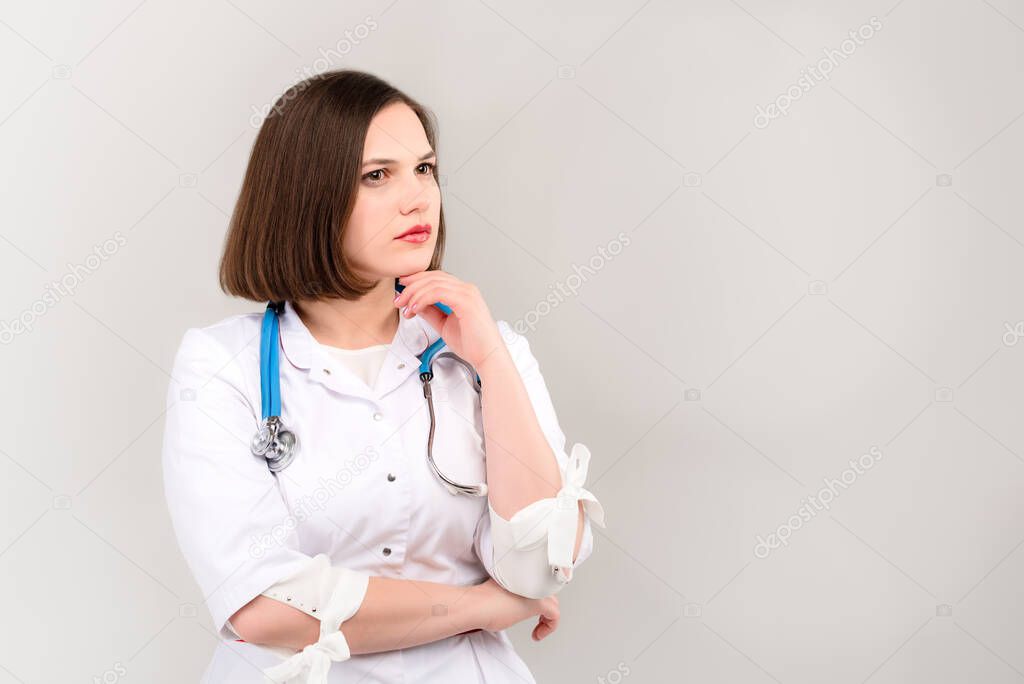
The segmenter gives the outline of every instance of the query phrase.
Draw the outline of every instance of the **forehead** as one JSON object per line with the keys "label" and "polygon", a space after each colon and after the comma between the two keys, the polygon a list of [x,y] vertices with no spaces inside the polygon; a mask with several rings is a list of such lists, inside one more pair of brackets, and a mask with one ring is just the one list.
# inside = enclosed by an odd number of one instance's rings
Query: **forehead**
{"label": "forehead", "polygon": [[403,103],[394,103],[379,111],[372,120],[368,129],[364,146],[364,158],[417,159],[431,149],[421,122],[412,109]]}

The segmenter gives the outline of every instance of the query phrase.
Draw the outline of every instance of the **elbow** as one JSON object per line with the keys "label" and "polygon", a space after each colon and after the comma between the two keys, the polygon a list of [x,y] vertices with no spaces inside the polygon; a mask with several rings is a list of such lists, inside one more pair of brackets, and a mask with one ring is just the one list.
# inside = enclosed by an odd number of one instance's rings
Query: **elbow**
{"label": "elbow", "polygon": [[525,598],[536,599],[548,597],[558,593],[566,586],[567,582],[559,581],[549,564],[545,545],[540,545],[534,549],[509,553],[494,564],[494,579],[508,591]]}
{"label": "elbow", "polygon": [[229,619],[230,626],[237,635],[243,640],[250,643],[266,643],[269,637],[264,626],[267,621],[260,616],[261,597],[256,597],[233,614]]}
{"label": "elbow", "polygon": [[259,595],[232,615],[229,621],[236,634],[246,642],[269,646],[284,647],[299,650],[319,640],[320,621],[299,609],[263,595]]}
{"label": "elbow", "polygon": [[[586,557],[587,549],[579,544],[585,539],[580,533],[580,519],[585,519],[581,510],[574,526],[575,535],[570,549],[566,549],[565,560],[575,557],[569,564],[569,569],[556,575],[553,570],[548,540],[552,530],[539,515],[545,513],[542,508],[514,523],[503,518],[490,508],[491,533],[493,548],[491,576],[507,591],[526,598],[537,599],[551,596],[560,592],[572,578],[574,568]],[[515,531],[515,526],[527,529],[526,535]]]}

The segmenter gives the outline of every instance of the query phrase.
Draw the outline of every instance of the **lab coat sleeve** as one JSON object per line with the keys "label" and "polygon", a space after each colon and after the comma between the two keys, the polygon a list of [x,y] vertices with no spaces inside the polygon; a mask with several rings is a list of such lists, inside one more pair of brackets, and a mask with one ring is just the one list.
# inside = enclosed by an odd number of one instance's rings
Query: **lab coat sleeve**
{"label": "lab coat sleeve", "polygon": [[200,588],[219,635],[228,640],[237,638],[228,620],[241,607],[283,579],[314,575],[319,583],[308,595],[321,615],[321,640],[297,653],[309,668],[328,668],[323,659],[343,660],[350,654],[338,625],[357,611],[365,595],[368,575],[350,569],[326,567],[326,556],[311,557],[298,550],[294,518],[290,517],[275,476],[270,472],[264,459],[252,455],[249,444],[261,418],[248,397],[248,381],[258,388],[258,378],[247,379],[234,355],[205,330],[194,328],[186,331],[175,358],[168,394],[162,461],[165,494],[175,534],[184,556]]}
{"label": "lab coat sleeve", "polygon": [[[569,455],[565,450],[566,438],[561,428],[538,362],[531,352],[527,339],[501,320],[497,324],[523,381],[541,428],[558,461],[562,479],[561,488],[555,497],[541,499],[518,511],[509,520],[499,516],[489,504],[477,527],[474,543],[477,554],[489,575],[509,591],[530,598],[539,598],[556,594],[572,578],[574,569],[591,555],[593,548],[592,522],[605,527],[603,508],[594,495],[583,488],[589,464],[590,452],[584,444],[576,443]],[[577,560],[571,561],[577,532],[579,500],[584,504],[584,531]]]}
{"label": "lab coat sleeve", "polygon": [[319,640],[302,650],[291,654],[285,661],[263,671],[272,682],[287,682],[301,676],[305,682],[326,683],[331,662],[347,660],[351,654],[343,633],[337,627],[358,611],[369,585],[367,574],[330,564],[326,554],[317,554],[298,574],[276,583],[266,590],[263,595],[293,606],[320,620],[321,626]]}

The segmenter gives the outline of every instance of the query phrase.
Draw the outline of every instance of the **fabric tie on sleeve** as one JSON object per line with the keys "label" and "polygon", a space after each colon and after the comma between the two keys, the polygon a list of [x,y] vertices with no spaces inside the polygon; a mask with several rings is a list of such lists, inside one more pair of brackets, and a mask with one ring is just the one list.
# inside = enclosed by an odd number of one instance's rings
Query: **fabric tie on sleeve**
{"label": "fabric tie on sleeve", "polygon": [[[572,557],[577,532],[578,512],[577,501],[583,501],[584,510],[594,523],[605,528],[603,508],[594,495],[584,488],[591,454],[585,444],[575,443],[562,474],[562,486],[555,497],[542,499],[531,504],[516,513],[509,522],[516,549],[521,550],[537,543],[547,534],[548,559],[552,568],[571,568],[573,564]],[[560,581],[567,582],[569,578],[558,575]]]}
{"label": "fabric tie on sleeve", "polygon": [[326,684],[332,661],[345,661],[351,657],[350,648],[339,626],[359,610],[368,588],[369,574],[341,567],[330,567],[336,578],[333,589],[321,616],[320,636],[318,641],[297,652],[285,661],[263,671],[264,675],[272,682],[280,683],[289,682],[308,670],[308,675],[300,681],[304,684]]}
{"label": "fabric tie on sleeve", "polygon": [[303,680],[305,684],[320,684],[327,681],[328,672],[332,661],[344,661],[350,657],[349,647],[341,631],[323,636],[316,642],[307,646],[283,662],[263,671],[271,681],[279,683],[286,682],[301,675],[302,672],[308,670],[308,676]]}

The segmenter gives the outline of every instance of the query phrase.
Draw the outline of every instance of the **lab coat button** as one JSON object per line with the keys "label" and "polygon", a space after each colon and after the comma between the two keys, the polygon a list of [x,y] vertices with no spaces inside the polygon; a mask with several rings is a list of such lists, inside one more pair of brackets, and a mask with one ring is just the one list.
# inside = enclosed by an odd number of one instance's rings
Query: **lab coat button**
{"label": "lab coat button", "polygon": [[378,421],[382,420],[383,416],[380,412],[375,412],[373,415],[373,420]]}
{"label": "lab coat button", "polygon": [[397,367],[399,369],[404,369],[406,365],[403,361],[402,363],[399,363]]}
{"label": "lab coat button", "polygon": [[390,555],[391,551],[392,550],[388,547],[384,547],[383,551],[383,555],[388,556]]}
{"label": "lab coat button", "polygon": [[389,473],[387,476],[388,481],[391,482],[395,481],[396,477],[394,474]]}

